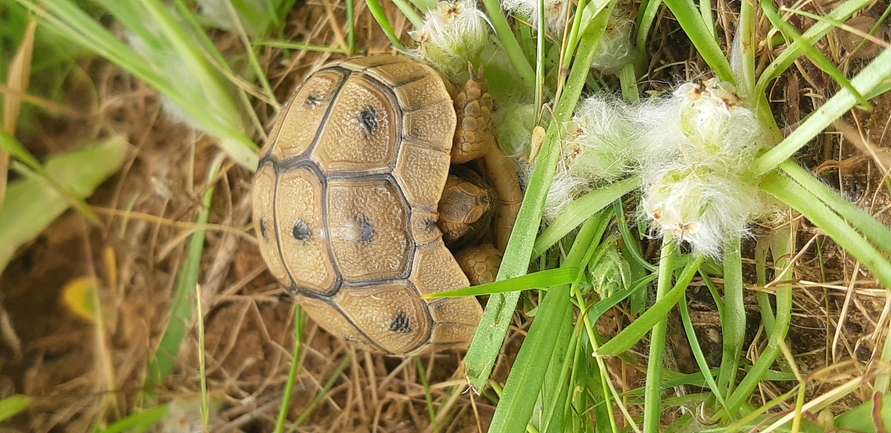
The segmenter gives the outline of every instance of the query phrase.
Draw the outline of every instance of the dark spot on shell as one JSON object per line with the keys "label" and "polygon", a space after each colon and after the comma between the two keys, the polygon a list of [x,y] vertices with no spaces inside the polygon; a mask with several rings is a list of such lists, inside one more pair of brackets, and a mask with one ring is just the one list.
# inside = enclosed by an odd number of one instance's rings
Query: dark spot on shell
{"label": "dark spot on shell", "polygon": [[375,229],[371,222],[368,218],[363,215],[358,218],[359,226],[359,239],[361,243],[366,244],[370,243],[374,240],[376,233]]}
{"label": "dark spot on shell", "polygon": [[411,325],[409,319],[403,311],[399,311],[394,317],[389,327],[389,331],[406,334],[412,331]]}
{"label": "dark spot on shell", "polygon": [[304,101],[304,107],[311,108],[316,107],[320,105],[323,99],[323,95],[317,92],[312,92]]}
{"label": "dark spot on shell", "polygon": [[309,224],[302,220],[298,220],[294,225],[292,231],[293,236],[304,245],[309,242],[312,238],[312,233]]}
{"label": "dark spot on shell", "polygon": [[267,219],[266,217],[262,217],[260,221],[260,226],[259,224],[260,232],[264,240],[269,241],[269,235],[268,230]]}
{"label": "dark spot on shell", "polygon": [[379,121],[377,112],[373,107],[369,106],[362,110],[359,114],[359,123],[366,135],[370,135],[376,131],[379,125]]}

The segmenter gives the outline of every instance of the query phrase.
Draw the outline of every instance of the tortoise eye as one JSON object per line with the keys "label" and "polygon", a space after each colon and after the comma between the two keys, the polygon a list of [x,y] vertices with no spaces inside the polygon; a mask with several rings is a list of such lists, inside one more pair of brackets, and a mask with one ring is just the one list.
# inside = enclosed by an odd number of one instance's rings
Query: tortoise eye
{"label": "tortoise eye", "polygon": [[368,106],[359,113],[359,123],[364,132],[369,135],[375,132],[379,126],[379,122],[378,115],[375,109],[371,106]]}
{"label": "tortoise eye", "polygon": [[408,333],[412,330],[409,318],[408,318],[404,312],[400,310],[394,317],[389,327],[389,331],[400,333]]}

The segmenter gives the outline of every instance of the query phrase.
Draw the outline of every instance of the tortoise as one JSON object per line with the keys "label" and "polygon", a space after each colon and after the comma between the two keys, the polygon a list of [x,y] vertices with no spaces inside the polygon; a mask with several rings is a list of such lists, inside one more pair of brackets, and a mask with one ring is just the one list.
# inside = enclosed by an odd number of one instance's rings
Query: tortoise
{"label": "tortoise", "polygon": [[[313,320],[328,331],[367,350],[394,355],[412,355],[467,346],[481,318],[482,309],[475,297],[426,299],[420,296],[493,280],[517,212],[521,195],[514,166],[499,149],[489,130],[492,101],[481,78],[471,70],[471,80],[459,91],[430,67],[400,56],[376,55],[331,62],[312,74],[283,106],[261,151],[259,167],[253,182],[254,219],[261,253],[273,275],[297,300]],[[454,255],[448,250],[476,243],[488,230],[495,207],[496,246],[468,246]],[[450,175],[450,166],[482,158],[499,199],[470,165],[456,166]]]}

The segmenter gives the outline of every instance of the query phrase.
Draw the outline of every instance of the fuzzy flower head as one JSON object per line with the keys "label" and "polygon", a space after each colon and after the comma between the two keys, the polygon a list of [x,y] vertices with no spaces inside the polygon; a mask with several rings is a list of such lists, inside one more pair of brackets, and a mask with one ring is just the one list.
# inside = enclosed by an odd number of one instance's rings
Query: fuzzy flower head
{"label": "fuzzy flower head", "polygon": [[742,236],[748,233],[746,225],[751,216],[757,212],[761,206],[756,186],[725,175],[700,168],[699,172],[681,169],[668,172],[647,188],[641,206],[646,216],[660,235],[666,235],[691,244],[695,250],[712,257],[719,257],[725,241],[733,236]]}
{"label": "fuzzy flower head", "polygon": [[476,1],[470,0],[439,1],[436,8],[427,11],[422,27],[408,33],[419,44],[410,54],[430,64],[447,75],[452,76],[466,70],[468,61],[478,56],[483,47],[487,46],[489,33],[485,16],[477,7]]}
{"label": "fuzzy flower head", "polygon": [[637,148],[631,145],[632,133],[629,128],[630,123],[627,106],[612,98],[601,95],[593,95],[579,103],[572,121],[565,124],[566,138],[563,143],[563,155],[567,170],[591,182],[608,181],[614,180],[627,174],[629,168],[636,165]]}
{"label": "fuzzy flower head", "polygon": [[637,110],[636,117],[639,128],[636,141],[640,147],[641,163],[640,172],[645,185],[642,206],[645,215],[659,232],[690,243],[696,250],[713,257],[719,257],[723,243],[731,237],[745,234],[747,221],[761,212],[762,205],[758,198],[757,180],[744,177],[744,171],[768,141],[768,135],[729,83],[708,80],[701,84],[687,83],[677,88],[672,97],[641,105]]}
{"label": "fuzzy flower head", "polygon": [[619,70],[626,64],[632,61],[637,54],[637,52],[632,44],[632,35],[634,28],[634,21],[620,8],[616,8],[611,16],[608,24],[596,48],[591,67],[605,73],[613,73]]}
{"label": "fuzzy flower head", "polygon": [[[544,8],[545,28],[548,33],[562,32],[565,26],[568,15],[568,10],[571,0],[544,0]],[[502,7],[507,11],[529,21],[533,29],[538,29],[539,10],[539,0],[501,0]]]}

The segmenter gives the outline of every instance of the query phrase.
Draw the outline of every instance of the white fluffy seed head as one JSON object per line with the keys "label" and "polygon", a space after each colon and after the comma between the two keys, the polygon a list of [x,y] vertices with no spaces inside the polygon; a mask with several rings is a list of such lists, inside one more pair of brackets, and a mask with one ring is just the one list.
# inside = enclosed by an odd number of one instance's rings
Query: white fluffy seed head
{"label": "white fluffy seed head", "polygon": [[[565,26],[569,7],[571,0],[544,0],[544,8],[545,28],[548,33],[562,32]],[[501,0],[502,7],[507,11],[529,21],[533,29],[537,29],[539,15],[538,11],[539,5],[539,0]]]}
{"label": "white fluffy seed head", "polygon": [[496,128],[496,135],[497,141],[506,154],[513,157],[519,157],[525,154],[528,155],[533,128],[536,122],[536,109],[535,104],[509,101],[499,105],[498,109],[492,114],[494,124]]}
{"label": "white fluffy seed head", "polygon": [[427,11],[422,27],[408,33],[418,45],[409,54],[432,65],[438,70],[451,77],[466,71],[468,62],[476,57],[488,43],[489,31],[485,16],[477,7],[476,1],[472,0],[439,1],[436,8]]}
{"label": "white fluffy seed head", "polygon": [[707,81],[701,84],[688,83],[679,87],[670,98],[651,101],[637,107],[635,118],[640,129],[636,132],[641,158],[640,172],[645,186],[641,206],[645,215],[659,232],[688,242],[698,251],[717,258],[725,242],[732,237],[745,235],[747,222],[763,210],[755,180],[744,178],[744,172],[759,151],[768,141],[768,136],[751,111],[745,107],[730,83]]}
{"label": "white fluffy seed head", "polygon": [[632,43],[632,35],[634,28],[634,21],[630,19],[628,13],[621,8],[616,8],[611,16],[608,24],[595,51],[592,67],[604,73],[613,73],[632,61],[637,54]]}
{"label": "white fluffy seed head", "polygon": [[545,221],[549,223],[558,217],[576,198],[591,190],[590,183],[580,177],[566,171],[560,171],[554,177],[545,203],[544,216]]}
{"label": "white fluffy seed head", "polygon": [[627,174],[632,167],[636,165],[638,147],[631,144],[632,139],[627,105],[609,96],[593,95],[579,103],[573,121],[564,123],[565,137],[562,144],[564,161],[566,170],[591,183],[614,180]]}

